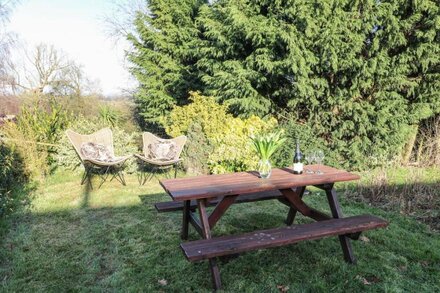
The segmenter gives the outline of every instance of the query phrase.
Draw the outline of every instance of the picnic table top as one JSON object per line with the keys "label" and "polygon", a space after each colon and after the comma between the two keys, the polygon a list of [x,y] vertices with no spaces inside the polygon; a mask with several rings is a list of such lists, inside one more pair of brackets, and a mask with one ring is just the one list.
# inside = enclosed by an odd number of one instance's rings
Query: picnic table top
{"label": "picnic table top", "polygon": [[209,175],[181,178],[160,180],[161,185],[174,201],[179,201],[204,198],[208,199],[220,196],[243,194],[273,190],[278,190],[311,185],[319,185],[352,180],[356,180],[361,177],[346,171],[327,166],[309,165],[303,168],[314,171],[321,170],[324,174],[310,174],[304,173],[300,175],[293,173],[292,169],[288,168],[272,169],[272,173],[271,177],[267,179],[263,179],[258,176],[258,172],[254,171],[233,173],[229,174]]}

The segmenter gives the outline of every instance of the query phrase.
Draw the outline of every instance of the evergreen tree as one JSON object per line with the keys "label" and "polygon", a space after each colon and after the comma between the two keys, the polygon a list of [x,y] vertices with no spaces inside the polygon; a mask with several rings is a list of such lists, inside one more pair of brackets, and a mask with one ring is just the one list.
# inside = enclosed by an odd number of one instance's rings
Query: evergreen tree
{"label": "evergreen tree", "polygon": [[147,123],[155,123],[175,104],[186,103],[189,90],[198,90],[216,97],[229,105],[232,112],[239,116],[277,114],[283,110],[293,115],[295,120],[313,130],[313,134],[326,144],[326,148],[339,154],[341,159],[356,164],[365,162],[371,152],[381,155],[397,153],[415,130],[420,120],[440,112],[440,3],[435,0],[322,0],[233,0],[195,1],[150,0],[151,14],[136,17],[137,37],[130,37],[135,49],[130,57],[134,65],[133,72],[140,82],[137,98],[140,113]]}
{"label": "evergreen tree", "polygon": [[139,115],[147,128],[157,128],[160,117],[167,113],[176,104],[186,103],[189,89],[199,89],[199,82],[196,72],[194,52],[199,39],[198,32],[195,22],[199,6],[208,1],[200,0],[149,0],[147,3],[150,13],[146,14],[138,13],[134,21],[137,35],[130,34],[128,38],[133,46],[133,51],[129,53],[129,59],[133,65],[131,71],[140,84],[135,97]]}
{"label": "evergreen tree", "polygon": [[310,124],[318,137],[324,138],[329,148],[356,163],[366,160],[371,152],[381,155],[396,153],[407,139],[409,126],[440,111],[439,68],[440,64],[439,21],[439,3],[431,0],[412,1],[392,0],[387,1],[365,0],[356,1],[340,0],[315,1],[281,0],[221,0],[211,7],[203,7],[198,22],[204,37],[198,63],[206,93],[214,95],[230,105],[235,114],[240,115],[276,113],[283,109],[295,114],[298,122]]}

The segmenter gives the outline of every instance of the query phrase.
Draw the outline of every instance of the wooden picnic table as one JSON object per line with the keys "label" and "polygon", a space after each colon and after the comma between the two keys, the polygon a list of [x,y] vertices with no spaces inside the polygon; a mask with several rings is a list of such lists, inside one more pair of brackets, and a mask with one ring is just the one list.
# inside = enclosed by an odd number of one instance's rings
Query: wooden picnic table
{"label": "wooden picnic table", "polygon": [[[221,288],[220,273],[216,262],[216,258],[253,250],[286,245],[305,240],[318,239],[330,236],[338,236],[345,260],[350,263],[356,262],[352,249],[350,239],[357,240],[362,231],[387,226],[388,222],[377,217],[366,215],[343,218],[340,205],[334,187],[335,182],[358,180],[359,176],[346,171],[326,166],[309,165],[304,168],[316,172],[319,168],[324,174],[310,174],[304,173],[296,176],[290,168],[273,169],[271,177],[267,179],[260,178],[257,172],[242,172],[229,174],[213,175],[161,180],[160,184],[171,197],[173,201],[156,203],[156,209],[160,212],[183,210],[183,216],[181,238],[185,241],[188,237],[188,229],[190,223],[204,239],[182,243],[181,248],[189,261],[209,260],[209,265],[215,290]],[[285,227],[256,231],[249,233],[212,238],[211,233],[212,229],[232,204],[264,200],[276,199],[289,207]],[[302,199],[306,186],[314,186],[325,191],[332,216],[308,206]],[[297,212],[317,221],[309,224],[293,225]],[[208,215],[207,206],[216,206]]]}

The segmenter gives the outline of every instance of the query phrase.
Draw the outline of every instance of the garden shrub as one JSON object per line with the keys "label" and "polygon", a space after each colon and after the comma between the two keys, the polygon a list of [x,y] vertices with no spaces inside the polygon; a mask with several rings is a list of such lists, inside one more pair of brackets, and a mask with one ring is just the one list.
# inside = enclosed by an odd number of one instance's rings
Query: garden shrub
{"label": "garden shrub", "polygon": [[259,160],[250,141],[250,135],[255,134],[270,132],[277,126],[277,121],[273,118],[263,120],[256,116],[252,116],[248,119],[232,118],[232,115],[228,120],[223,122],[226,124],[225,132],[213,137],[213,144],[216,146],[213,153],[210,156],[209,162],[212,173],[220,173],[251,170],[249,169],[255,169]]}
{"label": "garden shrub", "polygon": [[95,95],[91,95],[81,96],[73,96],[66,99],[66,97],[57,97],[56,100],[65,109],[71,114],[76,116],[80,115],[87,118],[90,117],[95,117],[99,116],[103,121],[109,125],[115,125],[130,132],[137,131],[138,127],[133,116],[134,108],[134,103],[129,97],[118,97],[114,99],[106,99],[100,96]]}
{"label": "garden shrub", "polygon": [[59,139],[62,132],[68,125],[71,117],[69,116],[67,111],[54,99],[49,97],[45,98],[40,98],[36,101],[27,105],[23,106],[17,118],[17,127],[23,134],[29,137],[33,137],[35,141],[55,144]]}
{"label": "garden shrub", "polygon": [[[118,156],[134,154],[139,152],[139,141],[141,134],[137,132],[130,133],[117,126],[112,127],[115,153]],[[84,170],[76,153],[66,135],[63,133],[58,143],[56,158],[58,166],[67,169],[79,171]],[[97,117],[93,118],[90,117],[86,118],[80,115],[71,121],[69,128],[76,132],[83,134],[90,134],[101,129],[109,126],[109,125]],[[126,162],[126,166],[125,170],[130,173],[136,171],[137,167],[135,160],[130,159]]]}
{"label": "garden shrub", "polygon": [[286,142],[274,156],[274,163],[278,166],[287,166],[292,164],[293,154],[295,147],[295,140],[299,139],[301,152],[304,154],[308,151],[319,149],[324,151],[325,156],[324,160],[324,164],[336,167],[356,170],[375,167],[385,164],[396,162],[398,158],[391,155],[396,153],[388,148],[393,147],[397,148],[400,142],[396,139],[394,145],[386,145],[377,143],[370,145],[368,149],[367,146],[356,140],[343,140],[331,139],[331,134],[321,134],[319,130],[311,122],[300,122],[292,117],[288,119],[281,120],[280,126],[284,131],[287,138]]}
{"label": "garden shrub", "polygon": [[440,66],[439,1],[428,0],[414,1],[389,0],[383,1],[257,1],[235,0],[199,1],[152,1],[148,12],[136,14],[134,21],[136,33],[128,35],[134,49],[129,55],[133,64],[132,71],[140,85],[136,94],[139,116],[147,123],[155,122],[158,116],[167,115],[174,105],[188,104],[186,92],[192,89],[215,96],[218,102],[229,104],[229,111],[238,117],[248,117],[253,114],[260,117],[282,111],[295,113],[298,124],[307,123],[331,151],[338,154],[337,162],[358,169],[368,168],[371,155],[384,158],[403,154],[403,162],[407,161],[413,149],[414,139],[421,121],[440,113],[440,87],[439,70]]}
{"label": "garden shrub", "polygon": [[202,126],[197,122],[193,122],[190,126],[187,132],[187,142],[183,152],[183,156],[185,159],[183,162],[185,168],[189,174],[199,175],[202,174],[209,174],[209,155],[214,151],[213,146],[209,142],[206,136],[203,131]]}
{"label": "garden shrub", "polygon": [[18,127],[16,123],[8,123],[3,126],[1,131],[5,136],[5,138],[8,142],[15,150],[19,154],[25,164],[23,168],[30,177],[34,179],[40,179],[50,172],[50,168],[48,164],[48,152],[45,146],[38,146],[36,141],[31,137],[27,136],[30,134],[23,133]]}
{"label": "garden shrub", "polygon": [[258,159],[251,145],[250,140],[251,134],[256,134],[273,130],[277,126],[277,122],[273,117],[265,120],[255,116],[252,116],[247,119],[242,119],[234,117],[227,112],[228,108],[227,105],[221,105],[216,102],[214,97],[207,97],[195,92],[190,92],[190,100],[193,102],[185,106],[176,106],[167,117],[162,120],[165,129],[167,134],[174,137],[183,134],[191,136],[194,129],[190,126],[197,122],[212,149],[208,156],[208,163],[210,172],[215,173],[221,173],[254,169],[258,163]]}
{"label": "garden shrub", "polygon": [[113,127],[114,127],[119,124],[121,113],[114,108],[108,105],[105,105],[100,107],[99,112],[99,116],[102,121],[107,124]]}
{"label": "garden shrub", "polygon": [[227,123],[229,119],[233,118],[232,115],[227,113],[227,106],[218,104],[213,97],[206,97],[197,92],[190,92],[190,99],[191,103],[185,106],[181,107],[178,106],[173,108],[169,115],[163,118],[162,124],[164,125],[166,133],[170,136],[175,137],[188,132],[189,127],[196,121],[199,123],[207,137],[212,138],[225,133],[227,129]]}
{"label": "garden shrub", "polygon": [[[300,123],[292,119],[287,119],[280,122],[280,128],[284,130],[284,134],[286,138],[285,142],[273,156],[273,163],[277,166],[292,166],[296,140],[298,139],[300,145],[300,149],[304,156],[307,151],[318,149],[323,150],[326,156],[325,158],[326,164],[335,165],[335,160],[333,159],[334,153],[329,151],[323,140],[318,137],[311,126],[306,123]],[[329,154],[332,154],[329,159]]]}
{"label": "garden shrub", "polygon": [[1,130],[5,137],[12,144],[23,159],[25,163],[25,168],[29,175],[34,178],[39,178],[50,173],[56,166],[54,156],[56,152],[56,146],[62,134],[62,131],[68,126],[70,118],[69,114],[64,109],[55,99],[46,97],[33,97],[33,102],[23,105],[21,110],[15,122],[8,123],[3,126]]}
{"label": "garden shrub", "polygon": [[30,188],[28,187],[29,179],[29,175],[26,171],[25,164],[13,145],[8,145],[4,143],[0,142],[0,215],[0,219],[14,211],[19,207],[29,203],[29,194]]}
{"label": "garden shrub", "polygon": [[95,116],[99,115],[99,110],[103,103],[102,99],[95,95],[79,96],[75,96],[77,95],[68,98],[64,97],[57,97],[57,101],[66,109],[68,109],[68,111],[77,115],[80,114],[86,117]]}

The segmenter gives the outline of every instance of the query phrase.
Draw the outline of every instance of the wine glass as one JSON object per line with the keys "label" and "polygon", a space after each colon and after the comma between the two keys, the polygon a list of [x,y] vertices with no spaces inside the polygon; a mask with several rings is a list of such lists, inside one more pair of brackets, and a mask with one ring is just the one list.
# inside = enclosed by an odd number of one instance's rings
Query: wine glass
{"label": "wine glass", "polygon": [[315,153],[315,161],[317,162],[318,166],[318,171],[317,169],[316,174],[323,174],[323,173],[320,169],[320,167],[322,163],[325,156],[324,157],[324,152],[321,150],[316,150]]}
{"label": "wine glass", "polygon": [[[313,151],[310,151],[306,152],[305,157],[306,162],[307,160],[308,165],[311,165],[315,160],[315,155]],[[305,171],[307,174],[312,174],[315,173],[311,170],[307,168]]]}

